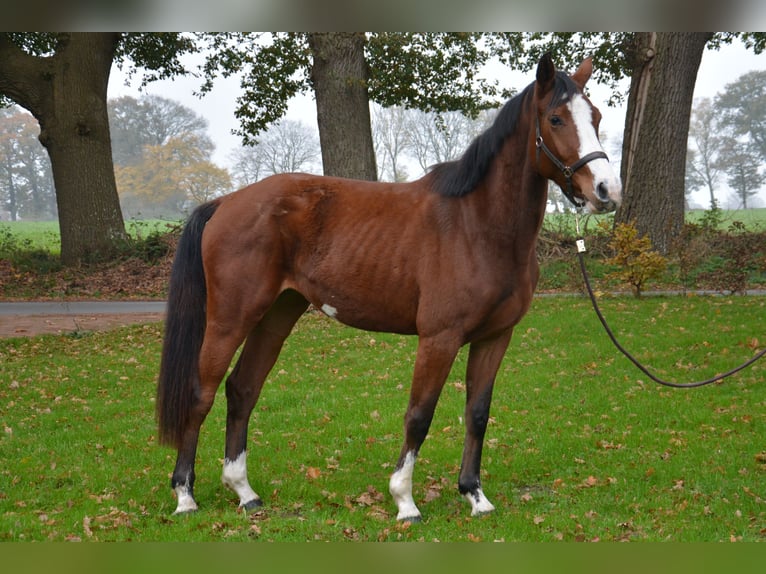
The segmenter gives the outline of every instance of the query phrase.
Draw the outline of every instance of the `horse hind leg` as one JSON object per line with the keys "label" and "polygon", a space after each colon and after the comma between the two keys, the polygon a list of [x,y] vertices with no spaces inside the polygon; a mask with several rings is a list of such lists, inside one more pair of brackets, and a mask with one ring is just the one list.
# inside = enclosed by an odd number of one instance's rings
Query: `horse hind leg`
{"label": "horse hind leg", "polygon": [[263,505],[261,499],[250,485],[247,476],[247,445],[248,425],[251,413],[258,399],[267,375],[275,364],[284,342],[294,325],[307,308],[309,302],[295,291],[286,291],[277,300],[247,337],[245,345],[235,368],[226,382],[227,412],[226,444],[222,478],[224,484],[238,495],[240,509],[251,510]]}
{"label": "horse hind leg", "polygon": [[171,481],[171,485],[177,498],[177,507],[174,514],[179,514],[196,511],[197,507],[193,492],[195,479],[195,461],[200,429],[214,402],[215,394],[236,351],[245,335],[238,335],[236,330],[225,332],[209,327],[206,331],[199,357],[199,386],[191,412],[180,442],[175,466]]}

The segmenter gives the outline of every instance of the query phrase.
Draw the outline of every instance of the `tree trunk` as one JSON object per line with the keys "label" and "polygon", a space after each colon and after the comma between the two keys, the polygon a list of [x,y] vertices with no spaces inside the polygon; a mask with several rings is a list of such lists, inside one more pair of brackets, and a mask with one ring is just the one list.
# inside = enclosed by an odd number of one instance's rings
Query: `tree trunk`
{"label": "tree trunk", "polygon": [[712,33],[636,33],[635,38],[634,65],[626,116],[621,173],[623,184],[623,203],[616,216],[617,223],[634,221],[640,233],[649,236],[655,249],[666,254],[683,223],[685,198],[685,168],[690,117],[695,81],[704,48]]}
{"label": "tree trunk", "polygon": [[367,86],[368,72],[364,54],[365,33],[334,33],[309,33],[308,40],[313,56],[311,76],[316,98],[318,124],[324,174],[375,181],[377,177]]}
{"label": "tree trunk", "polygon": [[107,111],[107,86],[118,35],[111,33],[60,33],[54,56],[48,57],[34,57],[23,52],[4,37],[0,37],[0,91],[30,111],[38,120],[41,130],[39,138],[50,157],[56,194],[61,235],[61,258],[64,265],[74,265],[84,260],[111,257],[126,237],[114,176]]}

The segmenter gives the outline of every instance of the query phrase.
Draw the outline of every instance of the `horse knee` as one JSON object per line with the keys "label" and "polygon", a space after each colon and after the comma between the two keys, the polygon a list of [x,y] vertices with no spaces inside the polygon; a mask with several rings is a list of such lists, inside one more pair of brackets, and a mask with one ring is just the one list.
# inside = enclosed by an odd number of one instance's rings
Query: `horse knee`
{"label": "horse knee", "polygon": [[405,429],[408,437],[418,446],[424,441],[430,427],[433,416],[433,409],[425,409],[421,407],[411,407],[407,412],[405,416]]}
{"label": "horse knee", "polygon": [[467,410],[466,423],[474,434],[481,437],[485,434],[489,419],[489,410],[488,405],[475,405]]}
{"label": "horse knee", "polygon": [[489,385],[479,394],[473,397],[466,405],[466,424],[470,432],[482,438],[485,433],[488,424],[492,392],[492,386]]}

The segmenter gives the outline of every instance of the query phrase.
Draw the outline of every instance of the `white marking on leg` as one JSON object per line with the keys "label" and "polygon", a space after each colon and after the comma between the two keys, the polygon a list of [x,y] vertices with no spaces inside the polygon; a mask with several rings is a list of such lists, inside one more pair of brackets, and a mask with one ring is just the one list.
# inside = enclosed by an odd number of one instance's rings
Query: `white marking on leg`
{"label": "white marking on leg", "polygon": [[198,508],[196,503],[191,493],[188,483],[177,485],[174,490],[177,498],[177,507],[174,514],[179,514],[196,511]]}
{"label": "white marking on leg", "polygon": [[328,304],[323,304],[321,307],[322,312],[323,312],[328,316],[334,319],[337,315],[337,309],[334,307]]}
{"label": "white marking on leg", "polygon": [[412,478],[416,457],[415,452],[411,451],[406,454],[404,462],[401,468],[392,474],[389,484],[389,490],[398,508],[397,520],[418,520],[421,516],[412,496]]}
{"label": "white marking on leg", "polygon": [[472,507],[471,515],[475,516],[487,513],[492,512],[495,508],[486,497],[480,487],[474,492],[469,492],[464,495],[465,497],[470,503]]}
{"label": "white marking on leg", "polygon": [[249,484],[247,477],[246,457],[246,451],[242,451],[236,460],[232,461],[227,458],[224,461],[222,480],[223,484],[236,493],[240,499],[240,507],[244,506],[248,503],[254,500],[258,500],[259,496],[255,493]]}

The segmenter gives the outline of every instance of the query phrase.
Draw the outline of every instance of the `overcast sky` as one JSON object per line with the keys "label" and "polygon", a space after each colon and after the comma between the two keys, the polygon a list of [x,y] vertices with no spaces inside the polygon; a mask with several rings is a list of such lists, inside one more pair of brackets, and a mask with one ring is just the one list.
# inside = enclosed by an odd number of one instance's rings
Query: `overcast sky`
{"label": "overcast sky", "polygon": [[[217,147],[212,160],[224,167],[229,167],[230,154],[241,145],[239,138],[231,133],[238,126],[234,111],[237,97],[241,92],[238,78],[218,79],[211,93],[200,99],[194,95],[201,83],[201,79],[187,77],[150,83],[144,92],[176,100],[195,111],[209,121],[208,133]],[[706,50],[703,56],[695,89],[695,98],[714,96],[746,72],[766,69],[766,54],[756,55],[737,41],[716,51]],[[602,132],[606,134],[605,147],[610,156],[614,156],[613,147],[620,140],[624,125],[624,107],[611,108],[606,105],[608,94],[607,89],[594,83],[589,85],[590,98],[603,114]],[[291,103],[286,117],[316,127],[316,110],[312,95],[295,98]],[[125,75],[114,66],[109,87],[109,98],[125,95],[139,96],[137,77],[129,86],[125,86]],[[503,85],[514,87],[519,91],[534,79],[533,71],[525,74],[498,66],[495,70]],[[699,192],[693,196],[706,205],[707,192]],[[762,204],[766,205],[766,191],[761,191]]]}

